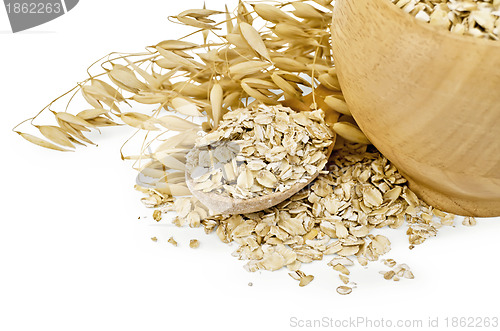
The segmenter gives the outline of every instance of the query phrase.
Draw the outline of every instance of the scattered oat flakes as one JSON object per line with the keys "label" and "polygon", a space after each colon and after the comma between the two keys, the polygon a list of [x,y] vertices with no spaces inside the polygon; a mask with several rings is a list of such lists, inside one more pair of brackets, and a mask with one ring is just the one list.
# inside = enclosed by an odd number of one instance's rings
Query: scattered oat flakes
{"label": "scattered oat flakes", "polygon": [[350,271],[343,265],[339,263],[339,264],[334,265],[333,268],[335,270],[345,275],[349,275],[350,273]]}
{"label": "scattered oat flakes", "polygon": [[404,278],[410,279],[414,279],[414,277],[413,273],[409,270],[405,270],[403,274]]}
{"label": "scattered oat flakes", "polygon": [[[408,220],[407,231],[411,245],[420,244],[428,237],[436,235],[439,223],[433,219],[447,216],[443,213],[432,209],[422,202],[408,189],[406,181],[388,161],[375,151],[368,151],[367,145],[345,144],[334,152],[328,167],[329,172],[322,173],[310,186],[273,208],[250,214],[236,215],[215,215],[200,219],[200,224],[204,226],[207,233],[214,231],[224,243],[236,242],[239,246],[232,255],[249,262],[245,265],[246,270],[253,272],[259,270],[277,270],[285,266],[292,271],[300,269],[301,264],[323,259],[326,255],[333,255],[333,259],[327,264],[333,267],[339,264],[346,266],[354,264],[349,256],[354,256],[360,264],[364,266],[390,251],[391,246],[388,238],[382,235],[371,235],[372,230],[385,227],[396,228],[400,227]],[[177,211],[187,215],[197,199],[183,197]],[[375,193],[371,193],[370,202],[365,203],[364,198],[368,192],[373,192],[379,190],[384,202],[379,206]],[[189,208],[185,210],[181,207],[185,203]],[[389,259],[389,265],[396,263]],[[344,270],[341,266],[335,268]]]}
{"label": "scattered oat flakes", "polygon": [[336,288],[338,294],[339,293],[341,295],[346,295],[351,293],[352,292],[352,288],[347,286],[340,286]]}
{"label": "scattered oat flakes", "polygon": [[388,280],[393,278],[393,277],[395,274],[396,273],[392,270],[389,271],[384,273],[384,279]]}
{"label": "scattered oat flakes", "polygon": [[153,237],[150,239],[154,242],[157,242],[158,238],[157,240],[157,237]]}
{"label": "scattered oat flakes", "polygon": [[341,264],[345,266],[353,266],[354,264],[354,262],[350,259],[348,257],[340,256],[335,256],[327,265],[334,267],[336,264]]}
{"label": "scattered oat flakes", "polygon": [[198,248],[200,246],[200,242],[196,239],[191,239],[189,245],[190,248]]}
{"label": "scattered oat flakes", "polygon": [[[379,273],[383,275],[384,279],[389,280],[391,279],[395,281],[399,281],[401,278],[414,279],[414,276],[409,267],[409,266],[403,263],[401,264],[396,264],[394,260],[390,259],[388,259],[383,261],[385,265],[391,267],[392,269],[393,270],[385,271],[380,271]],[[387,263],[388,260],[391,260],[390,263]]]}
{"label": "scattered oat flakes", "polygon": [[303,287],[304,286],[308,285],[314,278],[314,276],[312,275],[309,275],[305,276],[300,279],[299,286]]}
{"label": "scattered oat flakes", "polygon": [[155,210],[153,213],[153,219],[158,222],[161,221],[162,217],[162,212],[159,210]]}
{"label": "scattered oat flakes", "polygon": [[344,284],[348,284],[349,282],[349,277],[346,276],[342,274],[339,274],[339,277]]}
{"label": "scattered oat flakes", "polygon": [[314,278],[315,277],[311,275],[307,275],[303,272],[299,270],[295,271],[288,274],[294,279],[298,281],[299,281],[299,286],[303,287],[304,286],[308,285]]}
{"label": "scattered oat flakes", "polygon": [[168,242],[174,246],[177,246],[178,245],[177,241],[175,241],[173,237],[170,237],[168,240]]}
{"label": "scattered oat flakes", "polygon": [[462,222],[463,225],[466,226],[473,226],[477,225],[477,222],[475,218],[473,217],[464,217],[464,218]]}
{"label": "scattered oat flakes", "polygon": [[381,261],[385,264],[383,265],[385,265],[389,267],[394,267],[396,265],[396,261],[393,259],[385,259]]}

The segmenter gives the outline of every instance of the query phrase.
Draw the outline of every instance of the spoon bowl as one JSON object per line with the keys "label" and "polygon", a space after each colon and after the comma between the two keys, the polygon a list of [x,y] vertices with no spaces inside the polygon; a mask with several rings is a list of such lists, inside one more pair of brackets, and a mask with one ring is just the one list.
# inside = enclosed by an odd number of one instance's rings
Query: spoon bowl
{"label": "spoon bowl", "polygon": [[[190,173],[186,169],[186,180],[187,186],[195,198],[196,198],[212,211],[223,214],[244,214],[256,212],[270,208],[286,200],[304,188],[317,178],[319,172],[313,175],[305,182],[298,182],[291,186],[287,191],[274,193],[255,197],[255,198],[244,199],[236,198],[211,192],[203,192],[194,189],[195,184]],[[331,144],[325,153],[329,159],[335,143],[335,135]]]}

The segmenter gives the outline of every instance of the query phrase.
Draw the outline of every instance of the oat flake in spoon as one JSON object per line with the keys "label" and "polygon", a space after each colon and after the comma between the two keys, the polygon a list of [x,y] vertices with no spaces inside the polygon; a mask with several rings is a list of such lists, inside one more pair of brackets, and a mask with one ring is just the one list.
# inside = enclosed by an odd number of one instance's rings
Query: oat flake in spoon
{"label": "oat flake in spoon", "polygon": [[197,141],[194,149],[187,154],[186,171],[187,184],[194,196],[212,210],[221,213],[246,213],[266,209],[286,199],[314,180],[326,164],[334,142],[334,134],[325,122],[323,110],[296,112],[286,106],[269,106],[261,104],[250,108],[241,108],[226,114],[216,130],[201,137]]}

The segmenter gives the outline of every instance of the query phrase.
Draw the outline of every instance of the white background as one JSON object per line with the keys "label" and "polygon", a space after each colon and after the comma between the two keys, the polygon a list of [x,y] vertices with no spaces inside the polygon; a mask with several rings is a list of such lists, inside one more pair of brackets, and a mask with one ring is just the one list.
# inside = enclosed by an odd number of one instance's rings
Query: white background
{"label": "white background", "polygon": [[[183,34],[182,27],[168,22],[167,17],[189,8],[201,8],[202,0],[164,1],[84,0],[67,14],[53,21],[25,32],[11,34],[4,7],[0,7],[0,60],[1,161],[2,189],[0,227],[0,331],[71,330],[207,330],[290,330],[290,318],[306,319],[366,317],[372,319],[423,319],[425,326],[429,317],[438,318],[443,328],[446,316],[500,317],[498,302],[500,294],[498,256],[499,218],[480,220],[475,228],[464,228],[459,221],[456,228],[443,229],[436,237],[409,252],[403,229],[385,231],[393,242],[393,249],[387,256],[410,265],[417,279],[397,283],[384,280],[377,272],[386,268],[376,262],[368,269],[354,268],[351,279],[359,284],[350,296],[340,296],[334,291],[340,283],[336,273],[326,266],[327,260],[304,266],[302,270],[317,277],[309,286],[302,288],[284,270],[277,272],[248,273],[242,267],[244,263],[231,256],[235,246],[223,245],[215,235],[205,235],[202,229],[178,228],[165,222],[156,224],[133,188],[135,175],[129,164],[120,160],[118,150],[131,131],[115,127],[92,136],[100,146],[80,148],[74,153],[59,153],[39,148],[24,141],[9,130],[17,123],[34,114],[46,104],[84,78],[86,66],[111,51],[137,52],[164,39],[176,38]],[[189,239],[200,239],[201,247],[196,250],[188,248]],[[223,9],[223,2],[206,1],[210,9]],[[178,248],[165,242],[172,235],[180,243]],[[153,235],[159,238],[157,244],[150,240]],[[236,0],[228,3],[230,8],[236,7]]]}

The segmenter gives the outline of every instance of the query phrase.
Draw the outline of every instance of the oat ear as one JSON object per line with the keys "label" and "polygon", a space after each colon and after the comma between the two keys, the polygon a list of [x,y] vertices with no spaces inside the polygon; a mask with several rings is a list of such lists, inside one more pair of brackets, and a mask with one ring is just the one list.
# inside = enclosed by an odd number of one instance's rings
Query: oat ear
{"label": "oat ear", "polygon": [[266,46],[263,41],[260,34],[256,31],[254,27],[249,24],[245,22],[240,22],[239,27],[241,34],[245,40],[254,51],[258,54],[269,61],[271,60],[269,53]]}
{"label": "oat ear", "polygon": [[28,141],[32,143],[42,147],[59,151],[71,151],[66,149],[65,149],[47,141],[37,137],[30,134],[19,132],[15,132],[18,134],[23,138]]}
{"label": "oat ear", "polygon": [[222,117],[223,113],[222,105],[223,103],[223,96],[224,92],[223,89],[220,84],[216,83],[212,88],[210,94],[210,100],[211,104],[212,116],[214,123],[215,127],[217,127]]}

